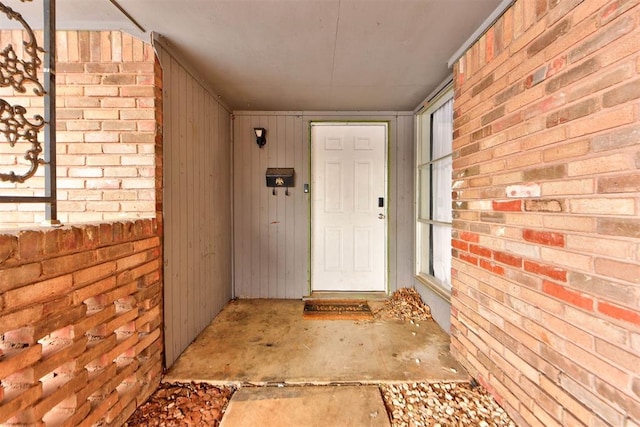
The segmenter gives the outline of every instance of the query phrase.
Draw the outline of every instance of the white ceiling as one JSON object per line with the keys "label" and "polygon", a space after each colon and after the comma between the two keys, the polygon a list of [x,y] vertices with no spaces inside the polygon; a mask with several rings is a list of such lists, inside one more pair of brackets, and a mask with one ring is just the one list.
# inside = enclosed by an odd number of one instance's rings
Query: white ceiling
{"label": "white ceiling", "polygon": [[[143,33],[108,0],[57,0],[57,25],[59,29],[121,29],[149,41],[152,31],[164,36],[210,84],[229,106],[237,110],[345,110],[394,111],[413,110],[450,72],[446,62],[499,4],[502,0],[118,0],[119,4],[147,31]],[[42,2],[22,4],[17,0],[5,0],[6,4],[24,13],[35,26]]]}

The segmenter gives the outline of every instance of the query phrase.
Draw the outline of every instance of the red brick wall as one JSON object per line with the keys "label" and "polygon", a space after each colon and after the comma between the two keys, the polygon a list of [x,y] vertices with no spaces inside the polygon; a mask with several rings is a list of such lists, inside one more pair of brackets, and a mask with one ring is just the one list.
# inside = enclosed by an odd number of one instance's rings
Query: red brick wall
{"label": "red brick wall", "polygon": [[[155,165],[156,113],[154,52],[149,44],[117,31],[90,32],[86,31],[58,31],[57,36],[57,154],[59,218],[63,223],[72,223],[155,216]],[[38,224],[45,218],[42,204],[0,204],[0,229]],[[29,87],[27,93],[14,96],[10,89],[0,89],[0,97],[28,108],[28,116],[42,113],[42,98],[33,96]],[[24,150],[22,146],[11,149],[4,142],[0,147],[0,171],[7,173],[12,170],[19,172]],[[18,195],[40,194],[43,187],[42,167],[37,176],[13,190],[5,183],[0,183],[0,195]],[[0,31],[0,48],[11,43],[21,56],[22,31]]]}
{"label": "red brick wall", "polygon": [[636,1],[584,0],[518,0],[455,65],[454,184],[454,274],[452,304],[452,352],[495,395],[520,425],[549,426],[640,425],[640,162],[640,7]]}
{"label": "red brick wall", "polygon": [[161,296],[161,250],[155,220],[145,219],[132,222],[117,222],[40,231],[24,231],[17,234],[0,234],[0,424],[38,425],[42,422],[58,425],[97,424],[121,425],[158,385],[162,371]]}

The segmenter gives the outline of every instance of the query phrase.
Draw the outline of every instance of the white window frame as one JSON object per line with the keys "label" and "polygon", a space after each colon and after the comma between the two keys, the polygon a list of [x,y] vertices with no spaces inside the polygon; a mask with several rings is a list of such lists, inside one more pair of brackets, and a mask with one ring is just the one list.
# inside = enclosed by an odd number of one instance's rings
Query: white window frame
{"label": "white window frame", "polygon": [[[415,211],[416,236],[415,245],[415,270],[417,280],[424,284],[448,302],[451,297],[451,249],[452,205],[451,194],[452,176],[448,175],[448,196],[439,192],[436,196],[441,196],[441,202],[438,206],[439,215],[448,214],[446,220],[440,220],[433,218],[434,214],[432,194],[433,183],[431,169],[433,165],[443,166],[447,163],[451,164],[453,152],[452,145],[446,154],[432,158],[432,131],[431,122],[433,114],[448,102],[453,100],[453,89],[451,84],[446,87],[421,111],[416,114],[416,155],[415,178],[415,198],[416,202]],[[441,230],[440,237],[442,239],[444,227],[448,227],[448,245],[439,245],[441,252],[436,255],[445,260],[437,265],[440,271],[448,269],[447,273],[434,274],[434,258],[433,235],[432,230],[436,227]],[[421,180],[421,171],[429,174],[428,183],[429,188],[424,189],[424,178]],[[451,132],[452,133],[453,112],[452,108],[451,115]],[[429,203],[427,212],[420,212],[425,210],[425,203]],[[454,136],[451,134],[451,144]]]}

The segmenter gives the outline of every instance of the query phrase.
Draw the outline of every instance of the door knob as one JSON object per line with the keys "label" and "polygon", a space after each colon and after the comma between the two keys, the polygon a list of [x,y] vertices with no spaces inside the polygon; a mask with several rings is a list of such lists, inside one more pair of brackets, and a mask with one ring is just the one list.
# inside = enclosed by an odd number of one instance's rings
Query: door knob
{"label": "door knob", "polygon": [[381,212],[378,216],[379,219],[385,219],[385,215],[382,213]]}

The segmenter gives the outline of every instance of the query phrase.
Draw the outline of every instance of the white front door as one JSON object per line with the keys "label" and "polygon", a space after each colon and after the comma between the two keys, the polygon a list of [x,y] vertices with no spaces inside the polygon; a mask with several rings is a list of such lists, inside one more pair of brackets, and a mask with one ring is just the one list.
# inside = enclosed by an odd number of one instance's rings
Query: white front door
{"label": "white front door", "polygon": [[352,124],[312,123],[311,132],[311,184],[311,286],[313,291],[386,291],[386,218],[387,208],[386,177],[387,125],[383,123],[356,123]]}

